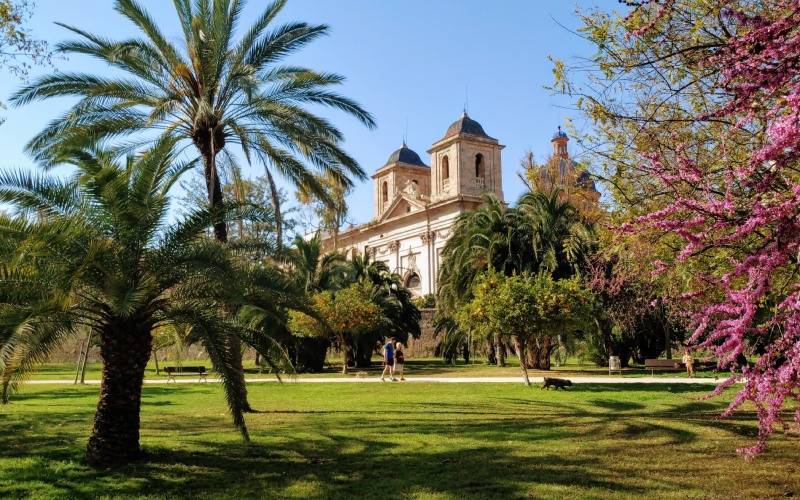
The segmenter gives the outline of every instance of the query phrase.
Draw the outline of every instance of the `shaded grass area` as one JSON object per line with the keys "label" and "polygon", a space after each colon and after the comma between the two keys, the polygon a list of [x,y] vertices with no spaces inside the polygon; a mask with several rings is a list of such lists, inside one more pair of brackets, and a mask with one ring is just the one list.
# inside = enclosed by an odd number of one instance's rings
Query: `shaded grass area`
{"label": "shaded grass area", "polygon": [[706,388],[689,385],[577,385],[570,391],[542,391],[511,384],[250,384],[250,401],[261,413],[247,415],[253,443],[245,445],[230,424],[219,385],[145,386],[141,441],[149,454],[148,460],[117,470],[97,471],[80,464],[82,450],[91,426],[98,387],[28,387],[0,412],[0,497],[28,496],[46,498],[116,496],[155,498],[171,497],[370,498],[603,497],[613,494],[632,497],[771,497],[800,492],[797,456],[800,440],[789,436],[775,436],[767,453],[747,463],[734,450],[755,440],[754,414],[742,414],[731,420],[714,420],[726,401],[696,401]]}
{"label": "shaded grass area", "polygon": [[[452,364],[437,358],[408,359],[405,367],[407,376],[430,377],[513,377],[521,376],[517,359],[508,359],[506,368],[486,364],[484,359],[476,359],[474,363],[467,364],[460,360]],[[551,371],[529,370],[531,377],[547,376],[565,377],[576,376],[608,376],[608,370],[588,364],[580,364],[577,359],[570,359],[567,363],[558,367],[553,366]],[[50,363],[43,365],[35,372],[30,375],[31,380],[75,380],[75,363]],[[299,374],[298,377],[341,377],[341,360],[333,359],[322,373]],[[167,376],[163,370],[164,366],[175,366],[174,362],[160,361],[161,373],[156,375],[154,362],[147,364],[146,378],[167,380]],[[251,360],[245,360],[244,365],[248,377],[270,376]],[[372,367],[351,369],[351,375],[358,371],[365,371],[371,376],[379,376],[383,367],[377,358]],[[101,378],[101,362],[87,365],[86,378],[96,380]],[[624,377],[637,377],[650,376],[650,372],[636,366],[623,370]],[[668,371],[656,371],[654,376],[670,377],[687,375],[685,370],[672,370]],[[213,368],[209,360],[184,360],[182,364],[186,366],[204,365],[208,371]],[[696,374],[698,378],[720,377],[726,378],[726,374],[698,370]],[[187,375],[183,378],[192,378]]]}

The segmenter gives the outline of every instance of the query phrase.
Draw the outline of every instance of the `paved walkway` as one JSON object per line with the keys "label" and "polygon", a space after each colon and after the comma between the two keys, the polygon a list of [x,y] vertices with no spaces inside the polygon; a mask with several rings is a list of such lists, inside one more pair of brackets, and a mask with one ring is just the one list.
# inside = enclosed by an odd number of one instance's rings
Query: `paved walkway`
{"label": "paved walkway", "polygon": [[[575,384],[714,384],[719,383],[725,379],[673,377],[626,377],[615,376],[611,377],[567,377]],[[404,381],[398,383],[522,383],[522,377],[409,377]],[[380,379],[375,376],[364,378],[359,378],[351,375],[342,378],[332,377],[284,377],[282,381],[288,383],[381,383]],[[73,380],[29,380],[24,384],[73,384]],[[204,383],[193,377],[180,377],[175,383],[183,384]],[[275,377],[269,378],[246,378],[247,383],[272,382],[279,382]],[[167,379],[145,379],[144,384],[168,384]],[[543,377],[530,377],[531,384],[539,384],[543,382]],[[85,380],[85,384],[94,385],[100,384],[100,379]],[[219,379],[209,378],[208,383],[219,383]],[[387,378],[386,383],[390,383]]]}

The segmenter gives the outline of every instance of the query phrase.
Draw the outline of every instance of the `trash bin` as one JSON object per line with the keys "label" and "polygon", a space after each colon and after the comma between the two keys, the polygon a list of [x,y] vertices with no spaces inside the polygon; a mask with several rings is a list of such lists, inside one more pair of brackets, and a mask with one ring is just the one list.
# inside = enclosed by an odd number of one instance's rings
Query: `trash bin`
{"label": "trash bin", "polygon": [[621,376],[621,362],[619,356],[609,356],[609,376],[614,372],[618,372]]}

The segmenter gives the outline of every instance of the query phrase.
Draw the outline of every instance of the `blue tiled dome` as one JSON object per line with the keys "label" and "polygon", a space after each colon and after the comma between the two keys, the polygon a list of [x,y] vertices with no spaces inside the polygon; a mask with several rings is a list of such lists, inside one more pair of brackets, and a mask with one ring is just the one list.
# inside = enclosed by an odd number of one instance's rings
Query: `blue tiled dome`
{"label": "blue tiled dome", "polygon": [[562,131],[560,126],[558,126],[558,128],[557,132],[553,135],[552,139],[568,138],[567,134],[566,133]]}
{"label": "blue tiled dome", "polygon": [[399,162],[414,165],[424,166],[427,167],[416,152],[408,148],[404,142],[401,148],[392,153],[386,163],[387,165]]}
{"label": "blue tiled dome", "polygon": [[490,138],[485,132],[481,125],[477,121],[470,119],[465,111],[460,119],[453,123],[448,129],[444,137],[445,138],[453,136],[462,133],[481,137]]}

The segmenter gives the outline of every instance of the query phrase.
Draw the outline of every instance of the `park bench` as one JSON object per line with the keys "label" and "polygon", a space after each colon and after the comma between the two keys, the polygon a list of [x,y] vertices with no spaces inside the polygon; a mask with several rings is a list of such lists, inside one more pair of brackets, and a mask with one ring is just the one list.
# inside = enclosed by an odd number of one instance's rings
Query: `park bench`
{"label": "park bench", "polygon": [[[645,369],[650,370],[652,375],[655,370],[686,370],[686,365],[679,359],[645,359]],[[700,362],[695,360],[694,364],[695,370],[712,370],[717,367],[715,362]]]}
{"label": "park bench", "polygon": [[685,365],[681,361],[677,359],[645,359],[645,369],[650,371],[652,376],[655,370],[676,370],[685,369]]}
{"label": "park bench", "polygon": [[199,381],[207,381],[207,372],[205,366],[178,366],[176,367],[165,367],[164,369],[169,377],[167,382],[172,381],[177,383],[176,376],[189,375],[199,375]]}

